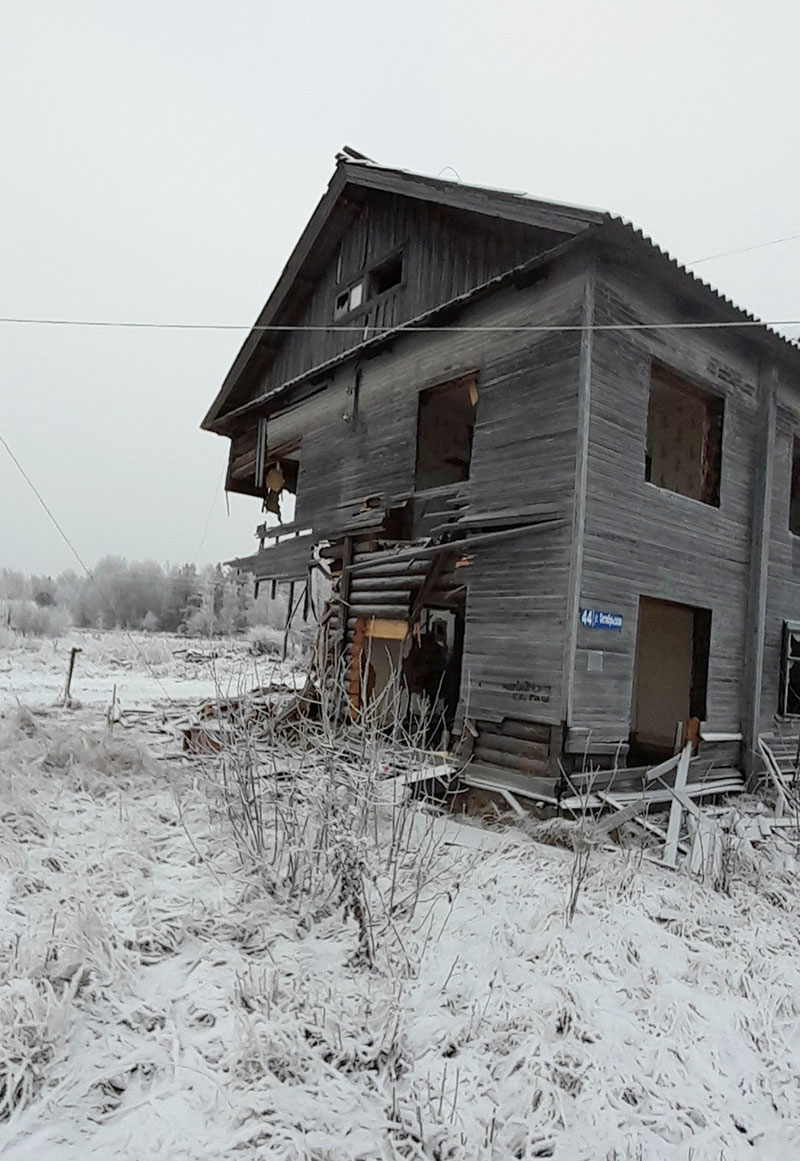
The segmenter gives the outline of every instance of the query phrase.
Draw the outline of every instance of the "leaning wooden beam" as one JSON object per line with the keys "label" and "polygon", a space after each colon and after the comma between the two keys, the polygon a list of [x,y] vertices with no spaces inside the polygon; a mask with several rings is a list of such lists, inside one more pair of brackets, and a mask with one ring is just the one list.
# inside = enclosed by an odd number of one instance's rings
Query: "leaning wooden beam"
{"label": "leaning wooden beam", "polygon": [[667,831],[667,837],[664,850],[664,863],[671,867],[675,867],[677,862],[678,841],[683,810],[682,802],[678,795],[682,796],[686,786],[692,753],[692,745],[687,743],[680,756],[675,780],[673,801],[671,806]]}
{"label": "leaning wooden beam", "polygon": [[[642,798],[637,801],[619,808],[613,813],[602,818],[596,823],[597,828],[600,833],[607,834],[617,829],[625,823],[633,820],[647,809],[649,803],[646,798]],[[598,794],[601,799],[608,800],[608,795]]]}
{"label": "leaning wooden beam", "polygon": [[[475,535],[443,543],[401,550],[396,553],[380,553],[370,554],[383,563],[402,561],[413,561],[436,555],[442,552],[449,552],[471,548],[476,545],[511,537],[534,533],[562,526],[566,523],[563,518],[544,520],[535,524],[528,524],[520,527]],[[352,566],[351,571],[353,575],[371,569],[373,562],[367,558]]]}
{"label": "leaning wooden beam", "polygon": [[776,791],[776,801],[775,818],[781,818],[790,804],[790,793],[774,754],[763,738],[759,737],[757,745],[759,753],[763,761],[771,781]]}

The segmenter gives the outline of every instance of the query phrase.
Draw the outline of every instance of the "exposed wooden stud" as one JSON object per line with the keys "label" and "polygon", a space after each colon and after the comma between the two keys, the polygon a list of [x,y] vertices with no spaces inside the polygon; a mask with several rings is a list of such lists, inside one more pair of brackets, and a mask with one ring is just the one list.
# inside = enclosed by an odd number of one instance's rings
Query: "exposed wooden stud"
{"label": "exposed wooden stud", "polygon": [[584,542],[586,518],[586,498],[589,456],[593,343],[593,328],[595,312],[595,269],[593,264],[586,273],[581,320],[582,325],[580,348],[577,407],[577,435],[576,439],[572,535],[566,610],[566,630],[564,640],[562,719],[569,728],[574,719],[574,677],[583,571]]}

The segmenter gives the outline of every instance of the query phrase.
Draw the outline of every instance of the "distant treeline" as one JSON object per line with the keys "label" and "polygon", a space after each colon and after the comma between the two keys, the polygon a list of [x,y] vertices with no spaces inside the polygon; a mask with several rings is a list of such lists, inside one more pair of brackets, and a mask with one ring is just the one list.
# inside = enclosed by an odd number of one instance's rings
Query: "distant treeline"
{"label": "distant treeline", "polygon": [[285,613],[285,600],[270,601],[266,589],[255,599],[253,579],[217,565],[198,570],[194,564],[165,567],[154,561],[137,562],[109,556],[101,560],[89,578],[69,569],[56,576],[29,575],[9,569],[0,569],[0,615],[3,625],[20,633],[59,634],[70,624],[80,628],[137,629],[200,636],[239,633],[256,624],[280,624]]}

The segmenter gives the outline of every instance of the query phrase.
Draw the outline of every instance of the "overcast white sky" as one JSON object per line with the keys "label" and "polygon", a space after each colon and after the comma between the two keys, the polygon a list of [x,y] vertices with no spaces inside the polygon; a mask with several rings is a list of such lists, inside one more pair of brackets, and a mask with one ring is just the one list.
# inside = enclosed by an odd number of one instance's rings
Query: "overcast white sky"
{"label": "overcast white sky", "polygon": [[[130,0],[0,0],[0,315],[251,324],[332,173],[335,152],[346,143],[383,162],[434,173],[454,165],[462,179],[615,210],[634,220],[682,261],[799,232],[800,6],[792,2],[604,0],[404,0],[397,2],[282,0]],[[88,563],[109,552],[140,558],[206,563],[251,551],[258,503],[233,495],[228,518],[221,487],[227,443],[197,428],[244,336],[235,334],[63,329],[1,325],[0,330],[0,429]],[[700,266],[703,275],[764,319],[800,319],[800,239]],[[0,566],[52,572],[75,563],[0,446]]]}

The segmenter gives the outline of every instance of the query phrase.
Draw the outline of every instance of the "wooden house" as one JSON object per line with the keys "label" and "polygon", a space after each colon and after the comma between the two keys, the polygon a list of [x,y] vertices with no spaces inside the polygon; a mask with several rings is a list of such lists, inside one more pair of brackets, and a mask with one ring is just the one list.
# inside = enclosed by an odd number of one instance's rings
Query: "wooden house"
{"label": "wooden house", "polygon": [[[511,774],[545,794],[561,769],[642,764],[671,753],[688,732],[717,771],[747,766],[760,733],[800,713],[800,352],[799,348],[695,277],[630,224],[607,213],[379,166],[349,151],[339,156],[334,175],[202,425],[231,440],[227,488],[260,498],[269,514],[258,552],[234,562],[261,582],[303,583],[316,562],[326,561],[335,579],[331,632],[349,658],[354,705],[380,687],[392,665],[422,689],[436,678],[451,726],[471,740],[473,778]],[[294,519],[278,526],[288,493],[295,495]]]}

